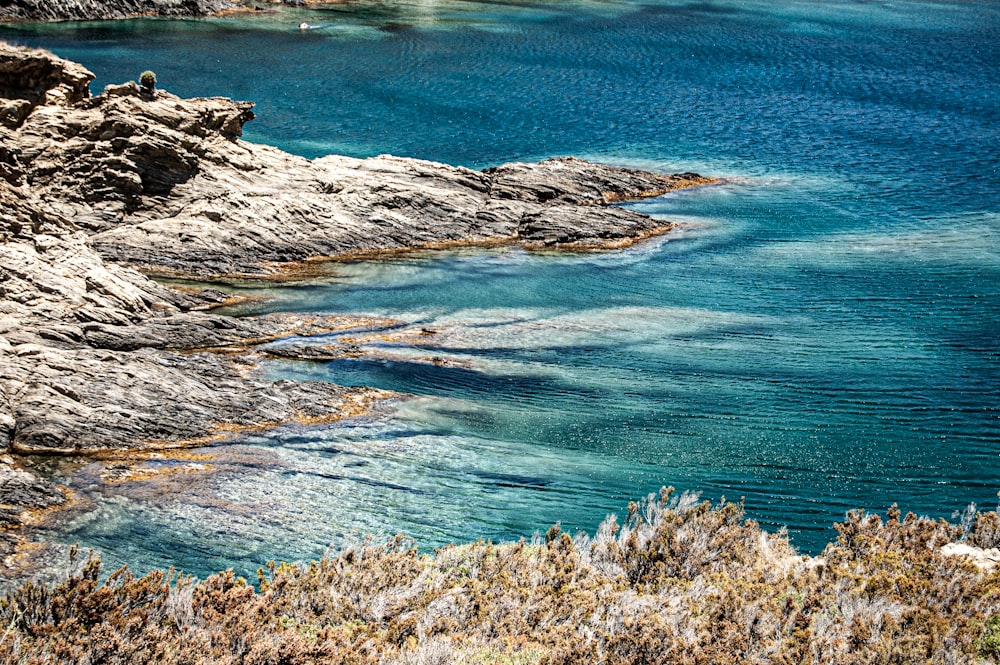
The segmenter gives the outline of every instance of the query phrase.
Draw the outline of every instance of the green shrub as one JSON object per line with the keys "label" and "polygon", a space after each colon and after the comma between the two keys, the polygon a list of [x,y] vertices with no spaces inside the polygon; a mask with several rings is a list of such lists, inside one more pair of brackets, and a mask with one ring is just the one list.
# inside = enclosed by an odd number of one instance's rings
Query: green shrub
{"label": "green shrub", "polygon": [[995,614],[985,621],[982,635],[977,643],[977,650],[981,656],[996,659],[1000,658],[1000,614]]}
{"label": "green shrub", "polygon": [[151,90],[155,88],[156,82],[156,76],[154,72],[150,70],[146,70],[141,73],[139,77],[139,82],[142,87]]}

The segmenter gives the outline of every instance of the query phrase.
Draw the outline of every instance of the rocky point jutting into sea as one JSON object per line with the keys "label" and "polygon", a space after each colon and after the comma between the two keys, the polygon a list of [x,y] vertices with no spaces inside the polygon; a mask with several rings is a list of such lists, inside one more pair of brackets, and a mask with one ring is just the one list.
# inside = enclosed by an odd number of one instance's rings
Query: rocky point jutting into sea
{"label": "rocky point jutting into sea", "polygon": [[202,443],[234,430],[342,417],[387,393],[330,384],[263,380],[255,369],[254,346],[290,334],[306,336],[342,329],[381,330],[395,322],[344,317],[289,315],[237,318],[205,312],[227,298],[219,291],[186,292],[165,287],[145,276],[282,279],[307,272],[311,261],[390,251],[468,244],[519,243],[529,247],[591,248],[623,245],[670,229],[661,221],[607,204],[713,182],[693,173],[666,176],[563,158],[532,164],[509,164],[479,172],[430,162],[384,156],[362,160],[330,155],[313,161],[240,140],[243,124],[253,118],[252,103],[220,98],[181,99],[164,91],[147,92],[134,83],[111,86],[94,98],[87,87],[94,76],[83,67],[45,52],[0,44],[0,290],[0,436],[6,555],[11,553],[17,527],[35,510],[65,503],[67,495],[17,466],[20,455],[177,447]]}

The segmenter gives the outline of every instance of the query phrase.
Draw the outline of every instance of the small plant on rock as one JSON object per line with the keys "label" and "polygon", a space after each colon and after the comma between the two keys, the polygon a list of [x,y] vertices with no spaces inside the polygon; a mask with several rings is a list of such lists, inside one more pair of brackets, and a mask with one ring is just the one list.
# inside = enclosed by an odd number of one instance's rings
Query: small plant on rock
{"label": "small plant on rock", "polygon": [[156,77],[155,73],[149,69],[140,74],[139,81],[140,85],[143,89],[143,91],[151,94],[155,93]]}

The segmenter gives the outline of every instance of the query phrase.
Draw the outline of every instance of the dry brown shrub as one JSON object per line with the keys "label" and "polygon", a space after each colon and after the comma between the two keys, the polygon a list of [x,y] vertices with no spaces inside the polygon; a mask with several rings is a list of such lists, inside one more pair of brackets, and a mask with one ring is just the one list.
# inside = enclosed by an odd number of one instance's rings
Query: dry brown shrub
{"label": "dry brown shrub", "polygon": [[610,517],[593,536],[578,534],[574,539],[554,526],[542,541],[497,544],[478,542],[421,553],[406,537],[376,544],[371,539],[309,564],[269,564],[259,572],[258,589],[228,571],[198,581],[159,571],[139,578],[122,568],[102,580],[99,560],[89,558],[57,585],[25,583],[0,598],[0,661],[7,663],[222,663],[259,665],[341,663],[537,665],[543,663],[797,664],[938,663],[993,662],[1000,648],[1000,569],[985,571],[962,557],[942,555],[939,546],[962,538],[979,547],[996,541],[997,513],[973,513],[959,525],[905,515],[893,506],[884,517],[852,511],[838,527],[838,538],[819,558],[798,557],[783,534],[768,534],[744,518],[742,502],[712,504],[667,490],[632,505],[621,527]]}

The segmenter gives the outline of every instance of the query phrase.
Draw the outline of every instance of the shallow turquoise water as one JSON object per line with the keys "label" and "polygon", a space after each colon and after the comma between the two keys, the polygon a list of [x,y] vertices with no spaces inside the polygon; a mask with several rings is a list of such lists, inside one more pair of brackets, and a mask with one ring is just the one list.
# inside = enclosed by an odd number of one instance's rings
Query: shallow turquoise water
{"label": "shallow turquoise water", "polygon": [[[163,87],[182,95],[221,94],[257,100],[259,119],[247,127],[247,138],[306,155],[395,153],[475,166],[570,153],[610,162],[721,175],[726,182],[633,205],[681,224],[677,232],[628,250],[593,254],[531,254],[518,250],[460,251],[338,266],[323,284],[271,290],[269,309],[380,314],[441,331],[426,349],[382,343],[379,360],[269,366],[274,375],[389,388],[416,396],[377,416],[339,426],[289,428],[217,447],[220,473],[188,476],[181,492],[105,486],[88,470],[64,479],[99,508],[46,537],[98,546],[113,560],[205,572],[231,565],[246,572],[268,558],[310,557],[354,533],[409,533],[426,545],[476,538],[525,537],[554,523],[590,530],[627,501],[668,483],[712,498],[745,496],[749,514],[772,528],[787,525],[797,545],[814,552],[836,535],[830,527],[851,506],[882,510],[894,501],[912,512],[945,517],[973,502],[992,508],[1000,485],[1000,215],[1000,11],[991,3],[898,2],[404,3],[391,2],[216,21],[152,21],[1,28],[0,38],[47,47],[96,71],[95,89],[154,68]],[[304,35],[293,28],[302,19],[323,26]],[[446,364],[420,362],[433,354]]]}

